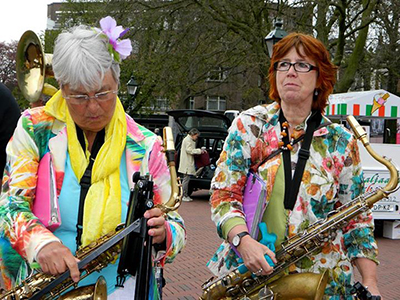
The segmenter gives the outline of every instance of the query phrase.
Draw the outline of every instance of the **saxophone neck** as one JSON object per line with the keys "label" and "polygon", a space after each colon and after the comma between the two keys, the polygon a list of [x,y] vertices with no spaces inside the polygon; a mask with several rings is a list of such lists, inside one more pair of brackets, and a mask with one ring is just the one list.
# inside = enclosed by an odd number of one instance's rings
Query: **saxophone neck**
{"label": "saxophone neck", "polygon": [[164,151],[166,155],[167,163],[170,172],[171,188],[171,194],[169,200],[165,203],[157,206],[165,213],[178,209],[181,204],[182,194],[183,196],[182,187],[177,176],[175,164],[175,149],[173,136],[171,127],[163,127],[163,143]]}

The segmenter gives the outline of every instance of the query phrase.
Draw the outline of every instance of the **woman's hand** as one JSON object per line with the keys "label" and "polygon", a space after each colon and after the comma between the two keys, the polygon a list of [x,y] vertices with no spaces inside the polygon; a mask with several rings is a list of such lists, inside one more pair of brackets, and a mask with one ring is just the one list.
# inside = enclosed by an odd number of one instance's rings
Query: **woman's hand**
{"label": "woman's hand", "polygon": [[71,277],[74,282],[78,282],[80,277],[80,273],[78,268],[78,264],[79,260],[73,256],[70,250],[65,246],[59,242],[51,242],[43,247],[38,253],[36,258],[41,267],[42,271],[49,274],[56,275],[64,273],[69,268]]}
{"label": "woman's hand", "polygon": [[151,209],[146,211],[144,215],[144,217],[148,219],[146,224],[150,227],[151,227],[148,232],[149,235],[153,237],[153,244],[159,244],[164,242],[166,238],[165,219],[163,215],[162,216],[162,211],[158,208],[153,208]]}
{"label": "woman's hand", "polygon": [[273,269],[266,260],[264,256],[266,254],[271,258],[274,263],[277,263],[274,252],[273,252],[266,246],[253,239],[251,236],[247,235],[242,238],[240,244],[237,249],[242,257],[245,265],[250,271],[257,275],[268,275],[272,273]]}

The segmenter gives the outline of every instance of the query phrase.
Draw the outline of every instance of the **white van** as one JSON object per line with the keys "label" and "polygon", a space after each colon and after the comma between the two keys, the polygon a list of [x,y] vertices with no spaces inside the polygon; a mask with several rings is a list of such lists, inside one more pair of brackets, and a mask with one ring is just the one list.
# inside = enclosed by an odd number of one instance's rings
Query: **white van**
{"label": "white van", "polygon": [[224,115],[230,119],[231,123],[232,123],[232,122],[239,114],[240,113],[239,110],[226,110],[224,113]]}
{"label": "white van", "polygon": [[[347,93],[330,95],[329,104],[326,111],[327,117],[333,121],[337,121],[345,124],[347,115],[353,115],[366,131],[372,148],[380,155],[391,159],[396,167],[400,167],[400,97],[383,90],[378,90],[374,91],[352,92]],[[389,172],[387,168],[373,158],[359,141],[360,155],[363,167],[366,193],[385,186],[389,179]],[[400,191],[398,190],[388,196],[388,199],[383,199],[374,204],[373,210],[373,216],[375,220],[400,220]]]}

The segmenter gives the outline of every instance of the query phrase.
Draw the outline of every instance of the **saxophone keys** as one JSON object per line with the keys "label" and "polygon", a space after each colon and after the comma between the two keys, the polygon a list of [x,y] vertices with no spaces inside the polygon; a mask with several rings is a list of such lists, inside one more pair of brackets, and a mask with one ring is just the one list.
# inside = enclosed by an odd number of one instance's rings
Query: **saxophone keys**
{"label": "saxophone keys", "polygon": [[258,294],[258,299],[263,300],[273,300],[274,298],[274,294],[272,290],[265,285],[263,288],[261,288]]}
{"label": "saxophone keys", "polygon": [[248,279],[243,280],[242,284],[242,288],[245,290],[246,290],[253,287],[254,285],[255,280],[251,278],[246,278]]}
{"label": "saxophone keys", "polygon": [[23,295],[26,295],[28,297],[32,296],[33,292],[32,293],[32,289],[27,282],[24,282],[23,289]]}
{"label": "saxophone keys", "polygon": [[240,293],[240,287],[237,285],[231,287],[226,290],[226,295],[229,297],[237,297]]}

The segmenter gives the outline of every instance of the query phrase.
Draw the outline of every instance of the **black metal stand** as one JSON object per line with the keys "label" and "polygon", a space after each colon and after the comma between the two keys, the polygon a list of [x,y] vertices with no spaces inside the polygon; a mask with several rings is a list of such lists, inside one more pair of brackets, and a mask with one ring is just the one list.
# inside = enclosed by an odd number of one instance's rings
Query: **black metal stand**
{"label": "black metal stand", "polygon": [[357,299],[362,300],[381,300],[381,297],[379,296],[375,296],[370,293],[366,287],[359,282],[356,282],[353,286],[353,287],[355,290],[355,292]]}
{"label": "black metal stand", "polygon": [[134,299],[141,299],[145,300],[149,298],[151,274],[153,265],[151,253],[152,249],[152,237],[148,235],[148,230],[147,219],[143,217],[145,211],[150,209],[154,206],[153,199],[153,182],[149,175],[143,176],[136,172],[133,177],[133,182],[136,182],[135,187],[131,192],[127,218],[126,223],[127,226],[133,222],[140,220],[140,228],[139,232],[133,232],[128,236],[124,240],[118,268],[118,286],[123,286],[125,276],[129,274],[136,277],[136,286]]}

